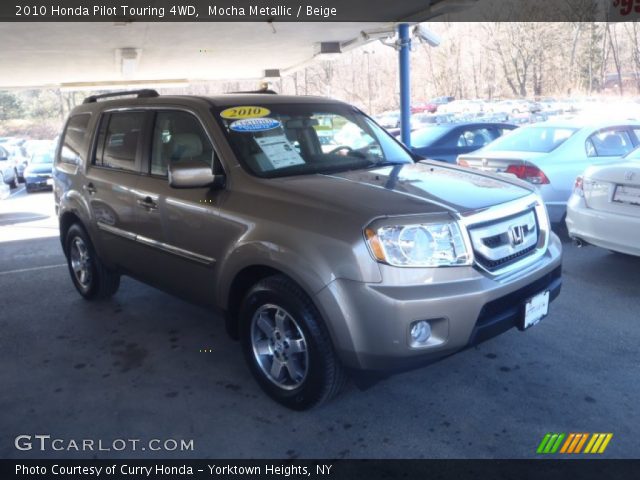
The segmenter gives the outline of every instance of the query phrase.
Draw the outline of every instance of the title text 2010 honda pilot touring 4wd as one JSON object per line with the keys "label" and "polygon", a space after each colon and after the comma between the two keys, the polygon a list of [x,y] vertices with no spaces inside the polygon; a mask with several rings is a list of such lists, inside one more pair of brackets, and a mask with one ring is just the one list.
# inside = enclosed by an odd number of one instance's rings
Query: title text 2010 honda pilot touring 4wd
{"label": "title text 2010 honda pilot touring 4wd", "polygon": [[526,329],[544,317],[561,287],[561,243],[551,231],[545,207],[533,188],[523,182],[418,159],[355,107],[328,99],[260,94],[233,94],[210,98],[160,96],[152,90],[135,91],[136,98],[107,100],[102,96],[90,97],[70,114],[56,156],[54,185],[61,239],[75,288],[88,300],[105,298],[115,293],[123,273],[193,301],[208,304],[226,313],[228,332],[240,338],[249,367],[262,388],[278,402],[295,409],[309,408],[335,395],[349,370],[386,371],[408,368],[437,359],[516,327]]}

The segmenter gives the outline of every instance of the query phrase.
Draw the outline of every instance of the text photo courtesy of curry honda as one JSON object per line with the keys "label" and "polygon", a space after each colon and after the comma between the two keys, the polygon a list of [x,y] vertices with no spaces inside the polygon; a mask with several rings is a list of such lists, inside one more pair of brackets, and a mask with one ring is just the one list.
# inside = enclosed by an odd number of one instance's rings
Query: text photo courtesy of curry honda
{"label": "text photo courtesy of curry honda", "polygon": [[561,14],[553,1],[480,0],[408,2],[309,2],[309,7],[288,2],[192,2],[179,7],[163,1],[125,6],[46,1],[0,12],[0,146],[0,381],[5,387],[0,402],[0,478],[58,478],[65,475],[146,478],[277,475],[375,479],[387,472],[419,479],[430,473],[463,478],[495,478],[511,468],[524,478],[538,465],[542,474],[587,477],[591,458],[625,474],[640,464],[640,415],[638,373],[640,250],[640,29],[632,11],[598,0]]}

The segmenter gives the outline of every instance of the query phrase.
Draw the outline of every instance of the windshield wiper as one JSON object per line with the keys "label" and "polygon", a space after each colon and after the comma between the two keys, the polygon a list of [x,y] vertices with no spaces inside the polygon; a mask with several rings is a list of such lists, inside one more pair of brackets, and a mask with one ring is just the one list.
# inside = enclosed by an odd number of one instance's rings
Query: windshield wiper
{"label": "windshield wiper", "polygon": [[377,162],[370,162],[370,164],[365,168],[380,167],[396,166],[401,165],[407,165],[410,163],[406,162],[382,161],[379,161]]}

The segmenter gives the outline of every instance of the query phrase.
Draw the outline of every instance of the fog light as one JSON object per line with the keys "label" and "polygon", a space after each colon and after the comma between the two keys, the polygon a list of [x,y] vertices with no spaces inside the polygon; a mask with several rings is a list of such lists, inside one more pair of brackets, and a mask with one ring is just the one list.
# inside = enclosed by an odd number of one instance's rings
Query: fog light
{"label": "fog light", "polygon": [[431,328],[430,324],[426,321],[420,321],[414,322],[411,326],[411,330],[410,332],[412,340],[415,344],[423,345],[428,341],[431,336]]}

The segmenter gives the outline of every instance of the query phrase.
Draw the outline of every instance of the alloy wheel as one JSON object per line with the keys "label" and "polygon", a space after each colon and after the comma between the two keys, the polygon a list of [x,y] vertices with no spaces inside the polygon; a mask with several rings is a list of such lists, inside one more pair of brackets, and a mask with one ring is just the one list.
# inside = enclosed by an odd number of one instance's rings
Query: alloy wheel
{"label": "alloy wheel", "polygon": [[307,377],[309,366],[309,358],[306,339],[302,330],[292,315],[281,307],[271,304],[265,304],[258,308],[254,314],[251,323],[251,343],[255,360],[265,376],[273,383],[282,389],[291,390],[298,388]]}
{"label": "alloy wheel", "polygon": [[88,248],[83,239],[79,237],[75,237],[71,243],[70,256],[71,265],[75,278],[80,286],[85,289],[90,288],[92,277],[92,271],[91,260]]}

